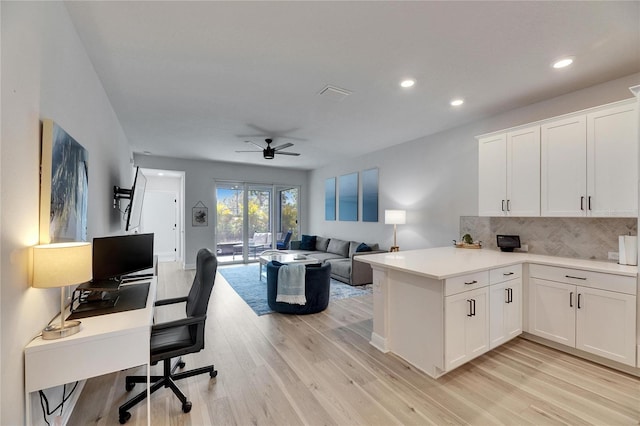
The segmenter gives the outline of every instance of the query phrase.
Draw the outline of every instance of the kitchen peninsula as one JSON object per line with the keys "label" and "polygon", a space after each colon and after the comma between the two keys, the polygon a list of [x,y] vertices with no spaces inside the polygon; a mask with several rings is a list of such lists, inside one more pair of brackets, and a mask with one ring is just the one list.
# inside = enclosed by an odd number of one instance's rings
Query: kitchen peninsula
{"label": "kitchen peninsula", "polygon": [[476,357],[525,332],[568,351],[640,375],[638,353],[640,353],[637,318],[637,267],[605,262],[520,253],[508,253],[484,249],[474,250],[445,247],[361,256],[358,260],[371,264],[373,271],[374,297],[373,331],[370,343],[383,352],[391,352],[403,358],[432,377],[437,378]]}

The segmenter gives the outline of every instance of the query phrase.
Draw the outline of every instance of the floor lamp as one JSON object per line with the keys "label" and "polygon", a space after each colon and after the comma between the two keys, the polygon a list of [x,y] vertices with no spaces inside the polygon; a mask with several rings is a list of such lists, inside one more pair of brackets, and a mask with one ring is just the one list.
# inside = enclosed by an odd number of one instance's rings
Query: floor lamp
{"label": "floor lamp", "polygon": [[393,245],[390,249],[390,252],[395,252],[399,251],[399,247],[397,244],[397,225],[402,225],[406,223],[406,210],[385,210],[385,224],[394,224],[394,238]]}
{"label": "floor lamp", "polygon": [[33,275],[32,286],[38,288],[48,288],[61,287],[61,303],[60,324],[50,324],[42,332],[42,338],[46,340],[52,340],[72,335],[80,331],[80,321],[65,321],[64,309],[65,295],[64,290],[66,286],[75,285],[91,280],[92,276],[92,248],[89,242],[73,242],[69,243],[58,243],[33,246]]}

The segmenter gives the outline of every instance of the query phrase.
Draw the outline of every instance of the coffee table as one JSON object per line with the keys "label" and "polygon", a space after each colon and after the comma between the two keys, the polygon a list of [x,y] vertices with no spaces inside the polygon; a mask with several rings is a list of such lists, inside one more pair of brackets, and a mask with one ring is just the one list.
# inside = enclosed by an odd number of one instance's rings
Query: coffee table
{"label": "coffee table", "polygon": [[262,267],[271,261],[276,261],[285,264],[292,264],[296,263],[307,264],[318,264],[322,262],[314,258],[299,254],[280,253],[273,251],[269,251],[267,252],[263,252],[259,257],[260,268],[259,271],[259,275],[260,281],[262,278]]}

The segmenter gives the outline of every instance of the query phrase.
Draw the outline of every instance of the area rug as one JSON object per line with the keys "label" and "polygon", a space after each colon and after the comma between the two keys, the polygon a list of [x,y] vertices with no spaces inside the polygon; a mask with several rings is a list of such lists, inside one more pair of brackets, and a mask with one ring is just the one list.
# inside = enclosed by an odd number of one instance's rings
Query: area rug
{"label": "area rug", "polygon": [[[226,280],[236,292],[254,311],[258,316],[274,312],[269,307],[267,301],[267,293],[266,278],[259,279],[259,264],[251,264],[249,265],[235,265],[231,266],[219,267],[218,271]],[[335,300],[371,294],[372,290],[372,284],[360,286],[352,286],[333,279],[330,279],[330,301]]]}

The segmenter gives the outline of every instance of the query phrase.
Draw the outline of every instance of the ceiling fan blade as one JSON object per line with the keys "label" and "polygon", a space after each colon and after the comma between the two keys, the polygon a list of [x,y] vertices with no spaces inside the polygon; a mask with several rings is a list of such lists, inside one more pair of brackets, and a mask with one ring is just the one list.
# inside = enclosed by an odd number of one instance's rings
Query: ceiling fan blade
{"label": "ceiling fan blade", "polygon": [[246,143],[250,143],[250,144],[255,146],[261,149],[264,149],[264,147],[260,145],[257,144],[257,143],[249,141],[243,141]]}
{"label": "ceiling fan blade", "polygon": [[264,151],[260,150],[261,151],[255,150],[237,150],[235,152],[239,153],[248,152],[252,152],[261,153]]}
{"label": "ceiling fan blade", "polygon": [[288,152],[281,151],[277,152],[277,155],[282,155],[299,156],[300,154],[301,153]]}
{"label": "ceiling fan blade", "polygon": [[290,143],[286,143],[279,145],[272,148],[277,151],[283,149],[293,146],[295,144]]}

